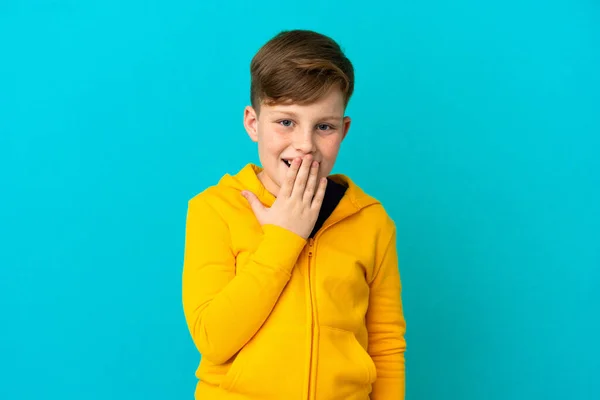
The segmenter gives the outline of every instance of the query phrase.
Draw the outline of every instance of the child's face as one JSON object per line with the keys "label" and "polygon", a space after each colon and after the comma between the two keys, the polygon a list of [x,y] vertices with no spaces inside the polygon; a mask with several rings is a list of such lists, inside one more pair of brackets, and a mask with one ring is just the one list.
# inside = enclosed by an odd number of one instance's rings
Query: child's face
{"label": "child's face", "polygon": [[251,106],[245,108],[244,123],[245,127],[251,139],[258,143],[259,158],[264,171],[258,176],[267,190],[276,196],[289,168],[285,161],[308,154],[312,154],[314,160],[320,162],[319,177],[328,176],[332,170],[342,141],[345,137],[350,126],[350,117],[344,117],[345,108],[343,94],[339,89],[335,88],[314,104],[306,105],[289,104],[268,106],[261,103],[259,116]]}

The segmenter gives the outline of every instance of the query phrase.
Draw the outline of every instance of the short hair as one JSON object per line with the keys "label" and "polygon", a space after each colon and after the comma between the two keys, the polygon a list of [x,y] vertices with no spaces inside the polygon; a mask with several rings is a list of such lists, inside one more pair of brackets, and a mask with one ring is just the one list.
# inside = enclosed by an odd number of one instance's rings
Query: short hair
{"label": "short hair", "polygon": [[281,32],[262,46],[253,58],[250,65],[251,79],[251,105],[259,112],[261,102],[268,105],[287,103],[308,104],[318,100],[337,84],[344,96],[346,107],[354,90],[354,72],[353,65],[340,48],[339,44],[329,37],[311,30],[291,30]]}

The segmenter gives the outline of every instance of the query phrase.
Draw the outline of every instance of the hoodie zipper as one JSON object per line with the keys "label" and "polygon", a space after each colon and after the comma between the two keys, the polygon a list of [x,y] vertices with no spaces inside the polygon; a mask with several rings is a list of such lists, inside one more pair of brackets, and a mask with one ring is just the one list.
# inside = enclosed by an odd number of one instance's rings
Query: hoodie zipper
{"label": "hoodie zipper", "polygon": [[310,319],[310,345],[309,352],[310,350],[308,380],[307,394],[306,399],[310,400],[313,397],[311,396],[313,389],[312,384],[313,376],[314,346],[315,318],[315,305],[313,302],[313,292],[311,274],[311,270],[313,254],[314,244],[314,238],[309,238],[308,262],[307,275],[309,291],[309,305],[311,318]]}

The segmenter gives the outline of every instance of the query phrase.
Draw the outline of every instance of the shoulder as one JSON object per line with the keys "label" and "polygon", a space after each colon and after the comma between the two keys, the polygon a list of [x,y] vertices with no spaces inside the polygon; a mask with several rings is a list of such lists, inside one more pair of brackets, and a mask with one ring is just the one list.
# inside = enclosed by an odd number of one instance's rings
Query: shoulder
{"label": "shoulder", "polygon": [[[386,264],[384,260],[393,260],[397,253],[397,237],[396,224],[394,220],[380,201],[361,210],[359,214],[360,215],[359,228],[364,234],[364,238],[370,238],[370,254],[373,267],[372,274],[370,280],[377,274],[381,267]],[[396,266],[397,262],[392,262],[390,265]]]}
{"label": "shoulder", "polygon": [[234,210],[242,206],[242,201],[246,200],[241,196],[240,191],[217,183],[207,187],[195,194],[187,200],[187,209],[188,221],[193,223],[210,224],[218,223],[228,225],[227,221],[231,219],[230,216]]}
{"label": "shoulder", "polygon": [[[188,214],[205,219],[219,219],[224,222],[230,220],[231,215],[243,206],[244,199],[239,192],[229,188],[225,188],[217,186],[212,186],[193,196],[188,201]],[[233,191],[236,193],[228,193]]]}
{"label": "shoulder", "polygon": [[221,192],[223,190],[216,185],[212,185],[193,195],[188,201],[188,205],[197,207],[198,206],[204,206],[212,204],[218,201],[223,196]]}
{"label": "shoulder", "polygon": [[256,188],[252,186],[252,183],[259,182],[256,176],[255,166],[252,164],[248,164],[236,173],[231,174],[227,173],[221,176],[219,180],[193,196],[188,201],[189,207],[211,207],[219,211],[227,212],[230,209],[237,210],[244,205],[246,201],[241,194],[241,190],[248,189],[257,192]]}
{"label": "shoulder", "polygon": [[373,195],[365,191],[349,178],[342,175],[339,179],[344,181],[348,187],[348,195],[349,199],[359,211],[354,215],[356,226],[356,230],[364,240],[369,243],[369,248],[375,265],[379,265],[384,257],[390,250],[394,250],[396,245],[396,223],[381,200]]}
{"label": "shoulder", "polygon": [[239,172],[235,174],[226,173],[220,177],[217,181],[206,187],[201,191],[193,195],[188,201],[189,207],[212,207],[218,210],[232,206],[237,207],[244,199],[240,194],[244,186],[243,182],[239,180],[244,174],[248,176],[250,167],[245,167]]}
{"label": "shoulder", "polygon": [[390,215],[382,203],[378,202],[361,209],[356,216],[358,219],[358,224],[363,231],[369,236],[376,238],[378,243],[388,243],[396,233],[396,224],[394,220]]}
{"label": "shoulder", "polygon": [[380,199],[365,191],[356,183],[348,177],[344,175],[337,175],[333,178],[347,187],[346,197],[356,210],[355,217],[358,221],[360,227],[377,236],[391,236],[395,230],[395,223]]}

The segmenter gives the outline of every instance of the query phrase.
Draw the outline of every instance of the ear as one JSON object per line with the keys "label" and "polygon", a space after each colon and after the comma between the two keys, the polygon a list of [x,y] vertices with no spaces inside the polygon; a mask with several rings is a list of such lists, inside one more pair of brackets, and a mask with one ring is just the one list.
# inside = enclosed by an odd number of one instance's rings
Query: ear
{"label": "ear", "polygon": [[343,118],[343,129],[342,134],[343,132],[342,140],[345,138],[350,128],[351,122],[351,118],[347,116]]}
{"label": "ear", "polygon": [[254,108],[250,106],[246,106],[244,112],[244,126],[250,138],[253,142],[258,142],[258,116]]}

